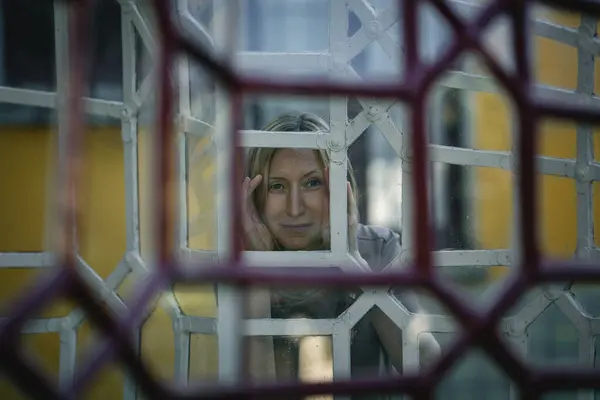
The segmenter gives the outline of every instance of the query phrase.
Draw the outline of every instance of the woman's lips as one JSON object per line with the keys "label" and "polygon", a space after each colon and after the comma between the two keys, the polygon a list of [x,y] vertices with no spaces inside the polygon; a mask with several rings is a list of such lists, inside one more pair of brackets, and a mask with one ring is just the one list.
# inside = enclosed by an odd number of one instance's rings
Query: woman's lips
{"label": "woman's lips", "polygon": [[286,230],[295,231],[305,231],[311,228],[312,224],[308,223],[304,224],[281,224],[281,227]]}

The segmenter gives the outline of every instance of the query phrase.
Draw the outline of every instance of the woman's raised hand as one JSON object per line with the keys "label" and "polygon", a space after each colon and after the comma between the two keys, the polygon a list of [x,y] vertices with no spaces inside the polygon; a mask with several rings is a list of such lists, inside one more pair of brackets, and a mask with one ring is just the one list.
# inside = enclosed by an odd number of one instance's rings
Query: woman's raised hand
{"label": "woman's raised hand", "polygon": [[246,177],[243,182],[242,195],[243,195],[242,208],[242,222],[245,236],[246,250],[261,251],[270,251],[274,249],[274,244],[273,239],[267,227],[261,220],[257,211],[252,195],[255,189],[259,186],[263,179],[262,175],[258,175],[253,178]]}

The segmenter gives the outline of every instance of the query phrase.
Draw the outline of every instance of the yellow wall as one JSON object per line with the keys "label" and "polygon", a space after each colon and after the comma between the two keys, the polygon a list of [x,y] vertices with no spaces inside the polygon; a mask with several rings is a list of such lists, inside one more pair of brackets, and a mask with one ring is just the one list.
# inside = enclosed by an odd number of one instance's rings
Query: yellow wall
{"label": "yellow wall", "polygon": [[[0,181],[3,189],[0,201],[0,252],[42,251],[44,247],[44,225],[46,210],[46,179],[50,173],[48,169],[54,149],[54,133],[50,127],[29,128],[5,127],[0,129]],[[90,129],[86,136],[85,153],[86,160],[84,198],[80,199],[84,215],[79,227],[80,253],[102,278],[106,278],[123,257],[126,248],[125,213],[125,193],[123,147],[119,127]],[[212,184],[214,171],[209,165],[197,163],[190,177],[192,184],[189,198],[190,214],[195,235],[190,238],[190,247],[209,249],[214,247],[214,225],[209,217],[215,214],[206,211],[214,208]],[[174,338],[171,319],[160,306],[152,314],[142,330],[142,356],[159,378],[170,380],[173,376],[174,354]],[[202,335],[192,335],[192,354],[190,370],[191,380],[208,379],[217,370],[216,338]],[[57,376],[59,355],[59,334],[25,335],[23,346],[38,359],[43,368],[52,376]],[[27,290],[39,272],[34,269],[0,269],[0,316],[5,316],[8,302]],[[177,299],[186,315],[215,316],[215,300],[210,287],[188,287],[177,289]],[[123,398],[123,369],[119,366],[112,366],[103,370],[99,377],[86,393],[85,398],[102,400]],[[78,329],[78,352],[80,357],[94,343],[92,336],[93,329],[86,322]],[[142,136],[140,156],[140,193],[149,190],[148,183],[147,145]],[[48,306],[38,317],[66,317],[73,308],[69,302],[59,301]],[[3,376],[0,380],[0,399],[26,399]],[[140,194],[142,210],[141,230],[149,224],[147,213],[149,205]],[[118,293],[124,297],[128,295],[132,283],[128,279]],[[193,141],[194,153],[201,150],[207,141]],[[195,192],[203,193],[198,201]]]}
{"label": "yellow wall", "polygon": [[[510,171],[490,168],[475,168],[475,237],[478,241],[479,247],[484,249],[507,248],[510,244],[512,209],[512,179]],[[576,196],[575,181],[571,179],[539,174],[539,201],[540,239],[545,256],[564,258],[572,256],[576,246]],[[478,93],[474,95],[474,148],[489,150],[511,150],[511,127],[515,120],[507,97],[503,94]],[[536,55],[535,74],[539,83],[572,90],[576,88],[577,80],[577,49],[544,38],[536,37],[535,42]],[[541,124],[539,138],[539,155],[563,158],[576,158],[576,127],[574,123],[546,120]],[[579,25],[579,15],[546,12],[544,17],[558,24],[574,27]],[[491,268],[491,278],[495,279],[508,271],[506,267]],[[600,143],[595,133],[594,138],[594,151],[596,155],[600,149]],[[594,208],[594,224],[600,222],[599,209]],[[596,79],[595,86],[597,92],[600,88],[600,82]],[[594,195],[598,194],[598,186],[594,182]],[[600,68],[596,65],[596,76],[600,75]]]}

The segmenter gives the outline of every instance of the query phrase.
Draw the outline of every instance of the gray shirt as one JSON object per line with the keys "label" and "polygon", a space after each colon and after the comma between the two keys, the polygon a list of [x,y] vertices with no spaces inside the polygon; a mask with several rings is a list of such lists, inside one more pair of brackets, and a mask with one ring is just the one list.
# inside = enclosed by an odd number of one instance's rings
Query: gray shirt
{"label": "gray shirt", "polygon": [[359,251],[361,255],[374,272],[379,272],[393,261],[400,256],[401,250],[401,245],[400,236],[391,230],[386,228],[376,226],[359,224],[357,231],[357,239]]}

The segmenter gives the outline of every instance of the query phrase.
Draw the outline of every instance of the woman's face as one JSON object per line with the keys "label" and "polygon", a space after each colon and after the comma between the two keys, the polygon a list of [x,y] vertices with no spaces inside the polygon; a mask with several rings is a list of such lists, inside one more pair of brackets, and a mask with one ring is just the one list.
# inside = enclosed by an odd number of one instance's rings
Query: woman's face
{"label": "woman's face", "polygon": [[329,219],[329,208],[327,192],[324,179],[322,163],[316,151],[308,149],[281,149],[276,151],[271,160],[267,185],[267,194],[264,207],[264,221],[273,236],[286,250],[309,250],[314,249],[321,244],[322,239],[321,234],[323,226]]}

